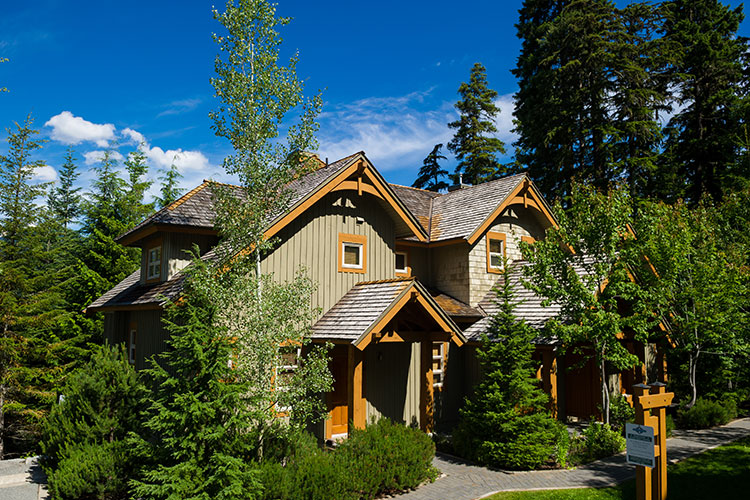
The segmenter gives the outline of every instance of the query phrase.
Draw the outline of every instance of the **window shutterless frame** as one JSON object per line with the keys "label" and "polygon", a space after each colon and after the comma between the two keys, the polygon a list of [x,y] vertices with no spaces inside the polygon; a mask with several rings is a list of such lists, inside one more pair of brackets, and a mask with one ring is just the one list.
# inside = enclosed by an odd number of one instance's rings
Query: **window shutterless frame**
{"label": "window shutterless frame", "polygon": [[367,236],[339,233],[338,238],[338,250],[337,255],[339,272],[366,273],[367,269]]}
{"label": "window shutterless frame", "polygon": [[404,277],[408,277],[410,274],[408,254],[407,250],[396,250],[394,254],[395,264],[395,272],[397,276]]}
{"label": "window shutterless frame", "polygon": [[489,231],[486,236],[486,246],[487,272],[492,273],[501,273],[503,266],[503,260],[506,254],[506,235],[503,233]]}
{"label": "window shutterless frame", "polygon": [[146,280],[153,280],[160,279],[161,275],[161,246],[157,246],[148,249],[147,258],[147,271]]}

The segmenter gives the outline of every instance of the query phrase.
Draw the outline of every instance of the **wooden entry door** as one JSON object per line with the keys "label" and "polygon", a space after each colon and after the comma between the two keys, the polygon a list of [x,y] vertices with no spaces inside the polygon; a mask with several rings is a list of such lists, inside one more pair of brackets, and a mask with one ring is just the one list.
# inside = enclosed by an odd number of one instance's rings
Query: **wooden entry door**
{"label": "wooden entry door", "polygon": [[329,395],[329,408],[331,416],[330,422],[332,435],[348,433],[348,356],[347,345],[336,345],[332,351],[332,355],[329,368],[334,379],[333,390]]}
{"label": "wooden entry door", "polygon": [[567,369],[565,376],[566,409],[567,416],[573,416],[584,419],[599,415],[599,405],[601,405],[601,387],[598,367],[594,360],[590,358],[584,363],[581,354],[568,353],[565,358],[566,367],[576,367]]}

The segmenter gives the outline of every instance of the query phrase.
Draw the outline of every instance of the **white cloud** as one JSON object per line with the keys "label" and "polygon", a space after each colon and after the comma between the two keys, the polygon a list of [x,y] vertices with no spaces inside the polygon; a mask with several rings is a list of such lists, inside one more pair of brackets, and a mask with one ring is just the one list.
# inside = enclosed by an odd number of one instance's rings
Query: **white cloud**
{"label": "white cloud", "polygon": [[409,167],[417,168],[423,159],[437,143],[447,143],[453,134],[446,124],[455,117],[450,103],[440,103],[434,110],[423,110],[425,102],[429,97],[430,90],[396,97],[372,97],[337,106],[333,111],[322,113],[320,119],[321,124],[320,147],[322,156],[328,156],[332,161],[361,150],[365,151],[380,170]]}
{"label": "white cloud", "polygon": [[188,112],[193,110],[202,102],[201,99],[195,98],[190,99],[186,99],[173,101],[164,107],[168,108],[161,112],[157,115],[157,119],[159,117],[170,115],[176,115]]}
{"label": "white cloud", "polygon": [[115,137],[115,127],[111,124],[96,124],[75,116],[70,111],[64,111],[59,114],[51,117],[44,125],[52,127],[51,138],[65,144],[78,144],[85,141],[93,142],[100,147],[106,147],[109,142]]}
{"label": "white cloud", "polygon": [[[100,162],[104,156],[105,152],[104,150],[96,150],[92,151],[83,153],[86,165],[92,165]],[[123,155],[116,151],[110,151],[110,157],[116,161],[120,161],[124,160]]]}
{"label": "white cloud", "polygon": [[130,128],[126,128],[121,131],[121,135],[129,139],[129,141],[137,145],[146,142],[144,136],[140,133]]}
{"label": "white cloud", "polygon": [[518,134],[511,132],[514,126],[513,121],[513,117],[515,110],[515,101],[512,94],[505,94],[500,96],[495,102],[495,105],[499,107],[501,111],[495,120],[495,124],[498,130],[497,137],[501,139],[506,145],[506,150],[510,151],[512,143],[518,139]]}
{"label": "white cloud", "polygon": [[33,175],[33,179],[40,182],[51,182],[56,181],[58,177],[56,172],[54,168],[48,165],[43,165],[38,167],[35,167]]}

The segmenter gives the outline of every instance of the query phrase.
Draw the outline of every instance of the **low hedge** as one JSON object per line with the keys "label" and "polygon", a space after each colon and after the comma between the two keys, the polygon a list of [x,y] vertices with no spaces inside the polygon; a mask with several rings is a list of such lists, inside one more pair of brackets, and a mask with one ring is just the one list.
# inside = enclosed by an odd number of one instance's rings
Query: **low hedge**
{"label": "low hedge", "polygon": [[692,407],[680,409],[677,413],[676,423],[679,428],[692,429],[703,429],[725,424],[737,416],[737,404],[733,399],[729,399],[722,401],[718,401],[709,399],[699,398]]}
{"label": "low hedge", "polygon": [[333,451],[326,451],[309,445],[315,439],[307,433],[296,436],[292,452],[285,458],[274,457],[260,464],[265,499],[297,500],[338,499],[371,499],[381,495],[412,488],[429,479],[434,479],[437,474],[431,463],[436,449],[429,436],[418,430],[393,423],[387,419],[381,419],[360,430],[356,429],[351,432],[349,438]]}
{"label": "low hedge", "polygon": [[594,422],[586,428],[581,436],[576,436],[572,441],[570,451],[569,459],[571,463],[576,464],[586,463],[616,454],[625,449],[625,438],[617,431],[612,430],[608,424],[603,424]]}

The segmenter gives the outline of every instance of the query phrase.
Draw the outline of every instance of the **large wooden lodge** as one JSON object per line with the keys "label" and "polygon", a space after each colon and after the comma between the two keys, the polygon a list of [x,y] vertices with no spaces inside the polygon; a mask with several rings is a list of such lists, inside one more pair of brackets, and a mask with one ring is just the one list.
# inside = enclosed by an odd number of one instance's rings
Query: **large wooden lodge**
{"label": "large wooden lodge", "polygon": [[[524,263],[518,243],[540,240],[556,222],[547,204],[529,177],[523,173],[474,186],[461,186],[442,194],[387,183],[362,151],[329,164],[319,162],[319,168],[292,183],[293,200],[289,209],[271,222],[265,235],[278,238],[279,244],[262,259],[262,270],[281,280],[290,279],[301,265],[318,285],[312,303],[323,312],[312,328],[313,340],[333,342],[330,365],[336,383],[327,400],[331,416],[319,430],[320,437],[329,438],[347,434],[349,422],[360,428],[373,416],[384,416],[429,430],[449,430],[458,418],[458,409],[480,375],[475,351],[495,309],[493,286],[497,282],[504,257],[508,259],[517,297],[522,301],[514,313],[540,331],[535,352],[541,384],[551,397],[552,412],[560,418],[573,417],[585,418],[597,414],[602,395],[598,368],[591,363],[581,366],[574,354],[558,355],[558,343],[544,333],[545,322],[560,312],[554,305],[543,307],[541,298],[519,284]],[[205,182],[119,237],[120,244],[142,248],[142,267],[90,305],[88,310],[105,312],[105,338],[111,343],[126,343],[134,366],[144,368],[146,359],[166,348],[167,335],[161,323],[164,297],[178,297],[189,260],[184,251],[197,244],[205,255],[219,242],[213,223],[212,182]],[[664,354],[658,346],[631,341],[624,334],[622,341],[643,363],[637,369],[611,374],[610,387],[626,388],[637,382],[664,380]]]}

